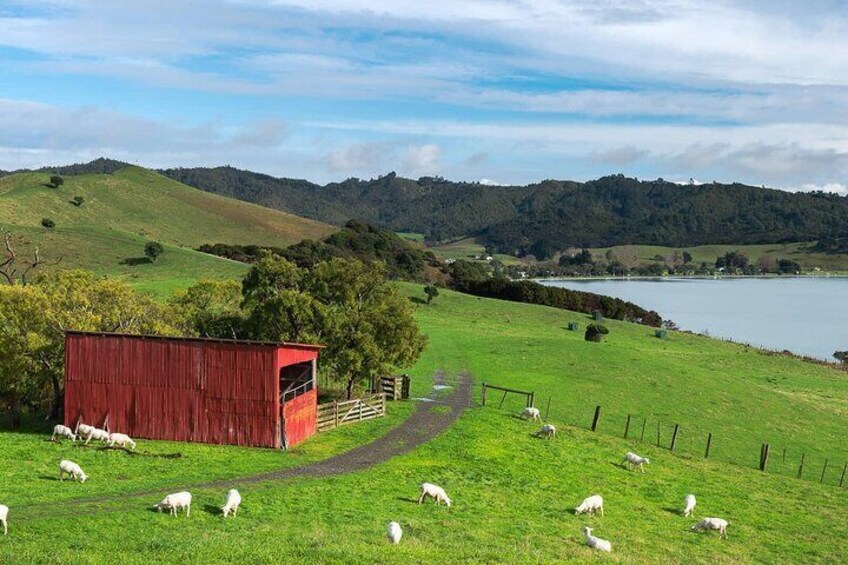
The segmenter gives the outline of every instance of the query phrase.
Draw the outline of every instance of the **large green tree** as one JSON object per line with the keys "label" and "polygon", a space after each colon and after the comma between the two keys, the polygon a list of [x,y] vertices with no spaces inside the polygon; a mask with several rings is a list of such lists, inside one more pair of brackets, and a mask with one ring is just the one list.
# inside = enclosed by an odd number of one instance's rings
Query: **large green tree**
{"label": "large green tree", "polygon": [[184,335],[207,337],[227,337],[235,339],[241,337],[244,321],[240,304],[242,299],[240,282],[231,280],[203,280],[188,289],[177,291],[168,302],[173,319]]}

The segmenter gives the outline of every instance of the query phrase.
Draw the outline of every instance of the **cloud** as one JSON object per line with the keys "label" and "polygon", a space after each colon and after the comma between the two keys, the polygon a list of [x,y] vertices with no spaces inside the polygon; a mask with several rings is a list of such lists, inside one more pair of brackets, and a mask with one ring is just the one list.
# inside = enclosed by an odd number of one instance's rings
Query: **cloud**
{"label": "cloud", "polygon": [[802,185],[801,190],[809,192],[812,191],[820,191],[822,192],[838,194],[842,196],[848,196],[848,185],[836,182],[828,183],[823,185],[807,184]]}
{"label": "cloud", "polygon": [[648,151],[644,149],[640,149],[633,146],[625,146],[601,151],[597,151],[591,154],[591,158],[594,162],[607,165],[619,166],[628,165],[648,155]]}
{"label": "cloud", "polygon": [[433,144],[426,144],[424,145],[407,147],[404,153],[402,162],[404,171],[416,176],[425,175],[430,175],[438,173],[440,169],[441,148],[437,145]]}

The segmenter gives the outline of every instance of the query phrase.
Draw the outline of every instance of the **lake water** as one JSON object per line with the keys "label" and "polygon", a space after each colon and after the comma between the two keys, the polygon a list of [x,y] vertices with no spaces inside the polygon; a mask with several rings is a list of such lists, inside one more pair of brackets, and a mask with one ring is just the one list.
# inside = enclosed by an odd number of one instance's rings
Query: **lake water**
{"label": "lake water", "polygon": [[597,293],[624,299],[661,314],[663,318],[672,320],[684,329],[778,350],[786,350],[832,361],[833,351],[848,349],[848,278],[838,277],[789,278],[695,279],[673,278],[614,280],[544,280],[542,284]]}

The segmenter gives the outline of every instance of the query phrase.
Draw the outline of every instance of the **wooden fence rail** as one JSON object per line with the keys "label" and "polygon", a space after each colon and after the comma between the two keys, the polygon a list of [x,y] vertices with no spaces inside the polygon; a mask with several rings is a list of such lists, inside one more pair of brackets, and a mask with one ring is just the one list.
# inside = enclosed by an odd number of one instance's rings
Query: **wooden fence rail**
{"label": "wooden fence rail", "polygon": [[385,416],[386,400],[386,393],[380,393],[372,396],[354,399],[347,401],[326,403],[318,406],[317,411],[317,427],[319,432],[327,431],[336,427],[373,419]]}

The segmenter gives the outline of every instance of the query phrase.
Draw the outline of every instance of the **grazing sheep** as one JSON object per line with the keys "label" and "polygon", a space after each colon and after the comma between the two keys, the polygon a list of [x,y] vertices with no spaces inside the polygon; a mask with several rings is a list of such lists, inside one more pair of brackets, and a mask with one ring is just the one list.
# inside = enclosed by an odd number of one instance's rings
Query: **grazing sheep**
{"label": "grazing sheep", "polygon": [[169,510],[170,514],[175,517],[176,517],[180,509],[185,508],[186,510],[186,517],[190,517],[190,510],[192,495],[188,492],[181,492],[167,495],[164,499],[155,505],[154,508],[161,512],[165,509]]}
{"label": "grazing sheep", "polygon": [[521,413],[520,416],[525,419],[536,421],[540,419],[540,412],[538,408],[534,407],[525,407]]}
{"label": "grazing sheep", "polygon": [[705,518],[695,525],[691,528],[694,532],[716,530],[720,532],[720,538],[726,539],[727,537],[726,529],[730,523],[724,519],[718,518]]}
{"label": "grazing sheep", "polygon": [[59,475],[60,481],[64,481],[64,475],[67,474],[74,480],[78,480],[80,483],[84,483],[88,478],[79,465],[69,460],[61,460],[59,466],[60,471]]}
{"label": "grazing sheep", "polygon": [[430,483],[423,483],[421,486],[421,494],[418,501],[419,505],[428,497],[433,498],[437,505],[444,501],[447,507],[451,507],[451,500],[447,495],[443,488]]}
{"label": "grazing sheep", "polygon": [[126,448],[128,444],[133,451],[136,447],[136,442],[129,437],[128,435],[120,433],[110,433],[109,436],[109,447],[117,445]]}
{"label": "grazing sheep", "polygon": [[241,502],[240,493],[235,489],[230,489],[227,494],[227,498],[225,504],[221,509],[223,513],[223,517],[226,518],[230,512],[235,518]]}
{"label": "grazing sheep", "polygon": [[689,517],[693,512],[696,505],[696,499],[694,495],[690,494],[685,497],[684,504],[684,508],[681,514],[685,517]]}
{"label": "grazing sheep", "polygon": [[3,526],[3,531],[4,535],[7,535],[7,531],[8,529],[7,524],[8,514],[9,508],[4,505],[0,505],[0,522]]}
{"label": "grazing sheep", "polygon": [[583,531],[585,535],[587,544],[591,548],[607,552],[611,552],[611,544],[609,541],[596,537],[591,534],[592,528],[588,527],[584,527]]}
{"label": "grazing sheep", "polygon": [[633,466],[638,467],[644,474],[643,464],[650,464],[649,459],[641,457],[632,452],[628,452],[622,461],[622,464],[627,464],[627,468],[632,470]]}
{"label": "grazing sheep", "polygon": [[103,442],[110,442],[110,435],[107,431],[100,429],[92,428],[87,436],[85,443],[86,446],[92,439]]}
{"label": "grazing sheep", "polygon": [[583,500],[583,501],[579,506],[575,508],[575,516],[584,513],[588,513],[593,515],[599,510],[602,517],[604,515],[603,508],[603,498],[599,495],[592,495]]}
{"label": "grazing sheep", "polygon": [[388,539],[394,544],[398,544],[402,537],[403,533],[400,524],[397,522],[393,521],[388,524],[387,533]]}
{"label": "grazing sheep", "polygon": [[79,438],[87,438],[90,434],[96,427],[88,425],[81,423],[76,428],[75,432]]}
{"label": "grazing sheep", "polygon": [[548,439],[550,439],[556,436],[556,427],[551,424],[545,424],[534,434],[538,437],[542,437]]}
{"label": "grazing sheep", "polygon": [[75,442],[77,438],[73,431],[70,428],[63,425],[56,425],[53,430],[51,441],[55,441],[57,436],[60,437],[64,437],[70,439]]}

